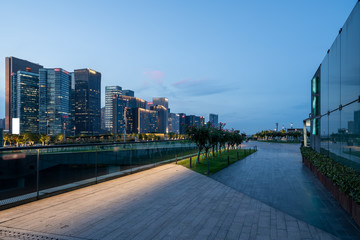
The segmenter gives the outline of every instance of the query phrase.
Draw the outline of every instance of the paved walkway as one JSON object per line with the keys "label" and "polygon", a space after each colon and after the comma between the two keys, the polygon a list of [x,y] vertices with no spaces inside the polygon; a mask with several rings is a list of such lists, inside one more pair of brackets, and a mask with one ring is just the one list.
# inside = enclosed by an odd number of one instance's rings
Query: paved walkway
{"label": "paved walkway", "polygon": [[249,146],[258,145],[258,151],[247,158],[234,164],[212,176],[215,179],[235,189],[299,219],[334,235],[342,239],[360,239],[360,231],[356,224],[342,208],[321,183],[308,168],[302,165],[301,156],[299,149],[300,144],[285,144],[271,143],[253,142],[248,144]]}
{"label": "paved walkway", "polygon": [[18,239],[23,236],[27,236],[31,239],[45,239],[45,237],[56,239],[293,239],[336,239],[332,235],[284,213],[219,182],[191,171],[181,166],[173,164],[168,164],[156,168],[70,192],[17,207],[0,212],[0,239],[12,239],[11,235]]}

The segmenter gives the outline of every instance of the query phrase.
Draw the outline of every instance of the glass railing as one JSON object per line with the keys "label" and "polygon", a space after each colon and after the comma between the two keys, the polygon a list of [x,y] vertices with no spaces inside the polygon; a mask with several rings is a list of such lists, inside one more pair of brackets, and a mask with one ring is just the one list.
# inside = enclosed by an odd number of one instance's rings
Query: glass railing
{"label": "glass railing", "polygon": [[29,201],[67,191],[131,173],[156,166],[197,153],[195,144],[184,141],[158,141],[156,142],[114,143],[98,144],[70,145],[9,148],[4,148],[0,149],[0,209],[5,208],[9,206],[18,204],[23,201]]}

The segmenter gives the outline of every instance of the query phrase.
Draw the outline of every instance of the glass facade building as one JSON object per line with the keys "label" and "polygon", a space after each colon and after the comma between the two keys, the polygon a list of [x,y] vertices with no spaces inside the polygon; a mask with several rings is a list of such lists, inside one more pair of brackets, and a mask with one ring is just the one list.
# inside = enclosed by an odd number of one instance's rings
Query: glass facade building
{"label": "glass facade building", "polygon": [[180,116],[179,114],[171,113],[169,114],[168,123],[168,131],[174,133],[179,134],[180,132]]}
{"label": "glass facade building", "polygon": [[339,31],[339,33],[314,76],[311,82],[311,147],[318,151],[328,155],[336,160],[356,162],[360,164],[360,60],[360,2],[357,3],[344,25]]}
{"label": "glass facade building", "polygon": [[12,96],[13,87],[12,85],[13,79],[12,75],[17,72],[20,71],[25,71],[34,73],[38,74],[39,73],[39,69],[44,68],[41,65],[24,60],[14,57],[6,57],[5,60],[5,129],[10,131],[11,133],[12,129],[12,116],[13,112],[12,101],[13,97]]}
{"label": "glass facade building", "polygon": [[[126,130],[127,133],[132,133],[134,128],[132,125],[134,125],[135,118],[131,111],[130,110],[134,108],[140,108],[145,109],[146,107],[146,101],[138,98],[127,96],[116,94],[118,95],[113,95],[113,113],[112,111],[113,119],[113,130],[112,128],[113,133],[122,133]],[[127,126],[127,129],[124,129],[125,126]],[[126,112],[129,111],[128,113]]]}
{"label": "glass facade building", "polygon": [[118,86],[106,86],[105,89],[105,129],[109,131],[112,131],[113,125],[113,96],[116,95],[122,95],[122,87]]}
{"label": "glass facade building", "polygon": [[77,134],[96,135],[100,134],[101,128],[101,73],[95,71],[90,69],[80,69],[74,70],[75,82],[75,126]]}
{"label": "glass facade building", "polygon": [[218,116],[219,115],[215,114],[210,113],[209,116],[209,120],[211,124],[215,127],[218,127]]}
{"label": "glass facade building", "polygon": [[39,133],[39,74],[29,72],[21,71],[12,74],[13,79],[12,84],[12,119],[18,118],[18,126],[12,126],[17,129],[19,134],[27,132],[34,133]]}
{"label": "glass facade building", "polygon": [[70,100],[72,83],[72,74],[60,68],[56,68],[52,69],[39,69],[39,79],[40,83],[39,90],[39,132],[44,134],[55,135],[64,133],[71,134],[72,118],[71,111],[72,104]]}

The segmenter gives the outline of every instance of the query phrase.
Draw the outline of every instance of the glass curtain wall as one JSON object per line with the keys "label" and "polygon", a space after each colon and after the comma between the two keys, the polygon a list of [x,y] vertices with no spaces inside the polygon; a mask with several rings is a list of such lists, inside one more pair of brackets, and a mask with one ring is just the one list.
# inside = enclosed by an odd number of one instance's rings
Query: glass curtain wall
{"label": "glass curtain wall", "polygon": [[358,3],[342,28],[321,64],[321,127],[320,131],[321,139],[320,150],[337,161],[355,168],[356,170],[360,171],[360,105],[359,101],[360,91],[360,4]]}

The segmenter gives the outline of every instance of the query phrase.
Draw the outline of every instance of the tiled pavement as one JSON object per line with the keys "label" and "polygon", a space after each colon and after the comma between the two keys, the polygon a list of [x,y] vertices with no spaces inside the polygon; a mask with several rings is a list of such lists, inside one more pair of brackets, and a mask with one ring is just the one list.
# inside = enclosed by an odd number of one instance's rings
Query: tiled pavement
{"label": "tiled pavement", "polygon": [[210,178],[206,177],[174,164],[169,164],[152,169],[45,199],[6,210],[0,212],[0,239],[14,239],[10,236],[34,236],[34,239],[96,239],[336,239],[333,235],[295,218]]}
{"label": "tiled pavement", "polygon": [[250,142],[247,147],[251,147],[257,145],[259,151],[244,159],[213,175],[212,178],[217,180],[245,194],[284,212],[292,216],[319,228],[336,236],[342,239],[360,239],[360,232],[359,228],[355,223],[308,168],[302,165],[301,156],[299,149],[300,144],[282,144],[272,143]]}

